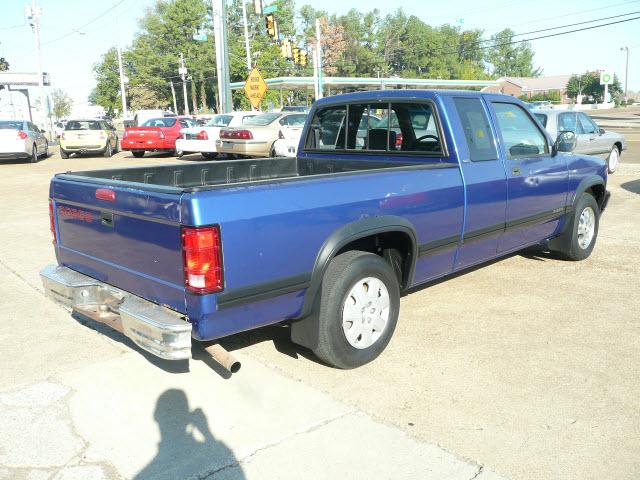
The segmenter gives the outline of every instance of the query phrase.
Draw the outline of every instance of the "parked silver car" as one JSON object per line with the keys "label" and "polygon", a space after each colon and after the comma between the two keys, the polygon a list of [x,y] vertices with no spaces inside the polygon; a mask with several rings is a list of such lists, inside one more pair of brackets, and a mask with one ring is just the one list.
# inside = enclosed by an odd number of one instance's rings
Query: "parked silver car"
{"label": "parked silver car", "polygon": [[0,120],[0,160],[7,159],[28,159],[33,163],[37,162],[40,156],[48,157],[48,143],[43,131],[31,122],[20,120]]}
{"label": "parked silver car", "polygon": [[598,126],[595,121],[584,112],[556,110],[533,110],[532,112],[554,139],[563,131],[570,131],[575,133],[577,140],[577,144],[574,151],[578,153],[597,156],[607,160],[609,173],[613,173],[617,168],[621,154],[627,148],[624,136],[614,132],[608,132]]}

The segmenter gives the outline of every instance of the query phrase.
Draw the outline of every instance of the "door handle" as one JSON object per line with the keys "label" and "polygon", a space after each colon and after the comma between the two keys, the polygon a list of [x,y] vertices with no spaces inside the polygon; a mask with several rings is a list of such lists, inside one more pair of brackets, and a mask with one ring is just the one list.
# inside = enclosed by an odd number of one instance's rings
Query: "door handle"
{"label": "door handle", "polygon": [[512,174],[515,176],[519,176],[521,173],[520,168],[516,166],[514,167],[512,167]]}
{"label": "door handle", "polygon": [[114,226],[113,217],[113,213],[109,212],[101,212],[101,221],[102,225],[113,228]]}

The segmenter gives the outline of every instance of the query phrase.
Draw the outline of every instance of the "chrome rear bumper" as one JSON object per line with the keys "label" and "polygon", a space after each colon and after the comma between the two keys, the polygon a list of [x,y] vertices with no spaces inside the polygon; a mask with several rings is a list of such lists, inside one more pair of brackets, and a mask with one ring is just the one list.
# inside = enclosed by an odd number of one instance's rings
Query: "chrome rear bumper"
{"label": "chrome rear bumper", "polygon": [[191,324],[185,320],[184,315],[104,283],[65,267],[54,265],[48,265],[40,273],[46,295],[55,301],[72,309],[77,312],[98,322],[105,324],[122,333],[143,349],[163,359],[176,360],[191,358]]}

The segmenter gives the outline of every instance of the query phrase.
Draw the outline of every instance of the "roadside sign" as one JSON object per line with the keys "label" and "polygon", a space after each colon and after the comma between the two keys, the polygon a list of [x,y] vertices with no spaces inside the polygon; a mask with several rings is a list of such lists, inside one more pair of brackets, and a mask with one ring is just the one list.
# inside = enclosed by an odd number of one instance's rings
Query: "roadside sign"
{"label": "roadside sign", "polygon": [[263,14],[267,14],[274,13],[277,11],[277,5],[271,5],[263,8]]}
{"label": "roadside sign", "polygon": [[613,83],[613,74],[609,72],[603,71],[601,72],[600,73],[600,84],[603,85],[609,85]]}
{"label": "roadside sign", "polygon": [[254,108],[258,109],[263,98],[268,88],[267,85],[258,69],[254,67],[250,73],[245,83],[244,90],[247,97]]}

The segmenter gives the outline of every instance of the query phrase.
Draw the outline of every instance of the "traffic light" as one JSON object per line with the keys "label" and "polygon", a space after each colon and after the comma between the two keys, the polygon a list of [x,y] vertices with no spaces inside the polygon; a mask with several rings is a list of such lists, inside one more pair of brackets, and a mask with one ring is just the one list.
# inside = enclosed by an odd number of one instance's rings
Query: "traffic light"
{"label": "traffic light", "polygon": [[294,64],[296,64],[296,65],[300,63],[300,48],[296,47],[294,47],[293,50],[293,56]]}
{"label": "traffic light", "polygon": [[278,29],[277,22],[273,14],[267,14],[265,17],[265,24],[267,31],[268,35],[272,37],[274,40],[278,41],[279,34]]}
{"label": "traffic light", "polygon": [[305,67],[307,65],[308,61],[308,52],[305,50],[300,50],[299,53],[299,64],[303,67]]}
{"label": "traffic light", "polygon": [[282,41],[281,46],[281,50],[282,56],[286,59],[291,59],[292,57],[292,47],[291,43],[289,39],[286,38]]}

